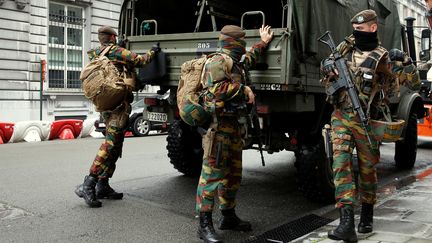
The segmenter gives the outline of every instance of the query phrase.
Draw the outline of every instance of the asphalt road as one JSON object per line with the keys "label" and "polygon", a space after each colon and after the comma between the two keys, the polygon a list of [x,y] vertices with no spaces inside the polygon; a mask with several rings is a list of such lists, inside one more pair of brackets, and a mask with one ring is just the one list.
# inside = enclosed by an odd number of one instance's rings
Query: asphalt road
{"label": "asphalt road", "polygon": [[[110,184],[117,190],[126,193],[124,199],[119,201],[103,200],[103,208],[90,209],[73,192],[76,186],[82,182],[102,140],[93,138],[80,139],[69,141],[49,141],[37,143],[0,144],[0,242],[198,242],[196,232],[198,220],[194,211],[197,180],[185,177],[173,169],[166,155],[166,135],[156,135],[140,138],[126,138],[123,156],[117,164],[117,170]],[[221,232],[227,242],[238,242],[310,213],[323,214],[331,210],[334,206],[313,203],[305,199],[296,189],[294,161],[293,153],[283,152],[271,155],[265,154],[267,165],[262,168],[258,151],[244,151],[244,178],[238,196],[238,212],[241,217],[251,221],[254,231],[247,233]],[[393,144],[384,144],[381,149],[382,160],[379,165],[380,185],[391,183],[411,173],[415,173],[432,164],[432,142],[426,142],[421,144],[415,169],[409,172],[398,172],[393,165]],[[217,211],[214,216],[216,223],[219,216]]]}

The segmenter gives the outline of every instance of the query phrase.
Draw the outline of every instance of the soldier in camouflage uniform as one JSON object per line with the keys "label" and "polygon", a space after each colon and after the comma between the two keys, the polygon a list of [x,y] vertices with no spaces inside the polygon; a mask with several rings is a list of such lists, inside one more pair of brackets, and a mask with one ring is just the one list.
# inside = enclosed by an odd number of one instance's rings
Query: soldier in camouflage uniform
{"label": "soldier in camouflage uniform", "polygon": [[[128,121],[131,108],[130,104],[133,100],[133,96],[132,91],[142,89],[138,84],[130,86],[128,95],[125,101],[112,111],[103,111],[102,115],[107,126],[105,140],[102,144],[90,168],[89,175],[84,177],[84,183],[77,188],[75,192],[78,196],[84,198],[86,204],[91,207],[101,207],[102,203],[97,199],[123,199],[123,193],[118,193],[111,188],[108,181],[114,173],[116,162],[121,156],[125,131]],[[138,55],[116,44],[117,33],[110,26],[101,26],[98,31],[98,36],[101,46],[93,50],[88,51],[88,55],[91,61],[101,54],[106,48],[110,48],[106,55],[114,64],[120,73],[127,72],[127,76],[132,76],[133,68],[138,67],[142,67],[152,61],[154,57],[161,49],[156,45],[144,55]]]}
{"label": "soldier in camouflage uniform", "polygon": [[[204,67],[203,83],[207,90],[204,100],[204,108],[213,113],[213,119],[207,132],[203,138],[203,147],[204,151],[202,171],[197,190],[196,203],[196,209],[200,217],[200,223],[198,231],[198,236],[206,242],[221,242],[213,227],[212,218],[212,213],[214,205],[214,198],[218,195],[222,217],[219,229],[228,230],[247,231],[251,230],[251,224],[238,218],[235,212],[236,201],[235,196],[240,186],[242,175],[242,150],[243,146],[238,115],[246,110],[246,103],[254,103],[254,95],[251,89],[245,85],[245,70],[243,65],[251,67],[255,64],[257,59],[271,40],[273,36],[269,26],[262,26],[260,30],[261,41],[253,45],[250,51],[246,53],[244,39],[245,33],[239,26],[229,25],[222,28],[219,40],[219,51],[208,59]],[[244,62],[240,63],[241,58],[245,54]]]}
{"label": "soldier in camouflage uniform", "polygon": [[[354,147],[357,151],[359,171],[359,190],[362,207],[360,222],[358,226],[358,233],[365,233],[372,232],[373,212],[373,206],[376,202],[377,178],[375,166],[380,161],[379,142],[369,131],[368,133],[372,143],[370,144],[358,114],[354,111],[346,90],[340,90],[328,99],[334,106],[334,111],[331,118],[333,150],[333,166],[335,190],[336,206],[340,211],[340,223],[336,229],[328,233],[329,238],[334,240],[357,241],[357,236],[355,231],[353,206],[357,194],[354,181],[352,154]],[[352,35],[338,46],[338,50],[347,61],[353,75],[363,110],[371,119],[382,120],[388,96],[393,95],[394,91],[390,90],[395,79],[388,67],[388,52],[379,43],[377,35],[377,14],[372,10],[364,10],[353,17],[351,21],[354,30]],[[332,57],[323,60],[321,69],[325,76],[322,82],[328,87],[336,78],[338,73],[334,65],[334,61]],[[371,129],[368,124],[367,130]]]}

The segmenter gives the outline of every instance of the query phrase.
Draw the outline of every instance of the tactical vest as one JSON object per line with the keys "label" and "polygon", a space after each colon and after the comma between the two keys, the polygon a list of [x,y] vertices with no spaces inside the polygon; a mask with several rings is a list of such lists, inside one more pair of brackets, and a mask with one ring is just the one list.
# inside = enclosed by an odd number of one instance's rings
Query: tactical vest
{"label": "tactical vest", "polygon": [[[379,63],[385,58],[387,58],[388,54],[387,50],[381,46],[379,46],[373,50],[361,52],[353,48],[353,46],[347,43],[338,48],[343,56],[347,59],[347,63],[353,75],[354,82],[356,86],[362,106],[365,112],[369,113],[371,106],[379,106],[384,97],[382,91],[387,77],[385,77],[391,73],[384,73],[384,76],[376,72],[379,68]],[[346,91],[341,91],[337,98],[336,107],[341,109],[348,110],[353,107]]]}

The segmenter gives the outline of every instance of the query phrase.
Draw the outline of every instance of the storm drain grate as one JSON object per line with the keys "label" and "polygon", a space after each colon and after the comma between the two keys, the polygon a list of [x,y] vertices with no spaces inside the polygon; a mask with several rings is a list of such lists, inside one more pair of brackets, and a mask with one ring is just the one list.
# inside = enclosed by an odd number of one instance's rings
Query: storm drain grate
{"label": "storm drain grate", "polygon": [[277,242],[282,243],[289,242],[296,239],[317,229],[333,221],[332,219],[325,218],[318,216],[314,214],[310,214],[303,217],[280,226],[274,229],[268,231],[260,235],[245,241],[242,243],[262,243]]}

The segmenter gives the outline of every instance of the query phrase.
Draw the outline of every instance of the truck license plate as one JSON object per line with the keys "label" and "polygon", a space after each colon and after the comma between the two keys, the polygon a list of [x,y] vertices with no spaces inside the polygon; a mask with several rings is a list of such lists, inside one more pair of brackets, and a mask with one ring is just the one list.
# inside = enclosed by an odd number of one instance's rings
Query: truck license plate
{"label": "truck license plate", "polygon": [[165,113],[149,112],[148,111],[148,115],[147,119],[150,121],[154,121],[165,122],[167,121],[167,114]]}

